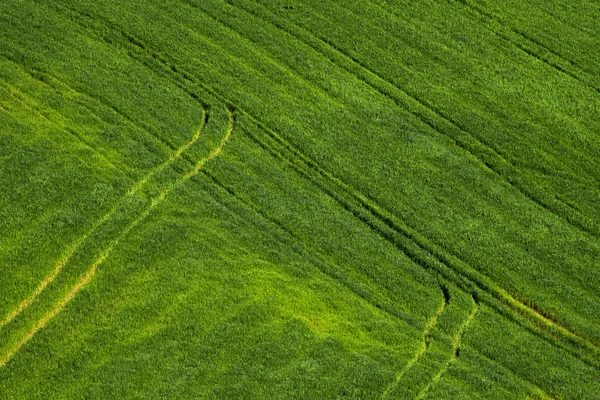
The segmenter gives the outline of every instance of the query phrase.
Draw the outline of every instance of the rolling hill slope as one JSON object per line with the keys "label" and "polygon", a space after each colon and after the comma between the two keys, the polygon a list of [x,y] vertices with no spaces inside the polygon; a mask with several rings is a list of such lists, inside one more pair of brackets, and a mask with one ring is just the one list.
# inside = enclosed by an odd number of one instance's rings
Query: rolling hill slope
{"label": "rolling hill slope", "polygon": [[600,106],[600,6],[592,2],[457,0],[431,1],[363,1],[197,0],[125,2],[79,0],[67,3],[20,0],[0,3],[0,223],[0,398],[295,398],[418,399],[481,398],[600,399]]}

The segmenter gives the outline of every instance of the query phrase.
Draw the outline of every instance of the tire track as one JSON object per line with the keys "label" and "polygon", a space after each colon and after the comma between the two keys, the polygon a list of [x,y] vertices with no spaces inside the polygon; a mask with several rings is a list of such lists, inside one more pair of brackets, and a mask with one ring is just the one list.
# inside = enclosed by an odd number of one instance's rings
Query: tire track
{"label": "tire track", "polygon": [[[196,84],[195,79],[160,54],[154,51],[143,42],[100,14],[94,14],[57,4],[51,6],[68,14],[72,21],[90,33],[96,35],[96,39],[111,46],[128,45],[127,52],[132,59],[140,62],[154,74],[163,78],[172,78],[168,81],[206,108],[211,106],[192,89],[181,83],[182,79],[189,84]],[[77,89],[63,79],[56,76],[52,76],[56,79],[73,90],[84,95],[106,107],[133,125],[138,127],[147,132],[172,150],[177,149],[174,145],[161,136],[152,128],[132,118],[100,97]],[[107,29],[116,35],[114,39],[108,40],[105,36],[97,34],[93,30],[103,31]],[[143,55],[143,60],[134,58],[135,54],[132,49]],[[122,38],[125,43],[119,43],[118,37]],[[159,70],[151,66],[160,66]],[[178,79],[172,79],[174,75]]]}
{"label": "tire track", "polygon": [[452,339],[453,350],[450,357],[442,369],[436,373],[423,389],[417,394],[416,400],[423,399],[429,390],[439,381],[442,376],[455,361],[459,358],[460,346],[464,335],[469,326],[470,326],[481,308],[478,302],[476,306],[463,323],[456,334]]}
{"label": "tire track", "polygon": [[163,170],[170,165],[177,159],[198,140],[209,119],[209,115],[208,110],[204,110],[204,115],[202,123],[189,142],[186,143],[169,156],[169,158],[159,165],[154,168],[139,181],[133,185],[125,195],[121,197],[105,215],[95,222],[91,229],[73,243],[56,266],[53,272],[44,279],[36,289],[33,294],[21,302],[16,309],[3,319],[0,323],[0,330],[9,323],[31,304],[44,290],[48,285],[52,283],[66,264],[67,264],[78,249],[86,240],[91,235],[101,226],[113,216],[118,209],[125,201],[138,193],[152,177]]}
{"label": "tire track", "polygon": [[[561,332],[548,332],[544,329],[540,330],[540,324],[536,324],[528,314],[515,309],[493,297],[487,297],[484,289],[474,286],[467,281],[463,282],[460,277],[439,269],[432,268],[428,262],[433,264],[436,260],[424,260],[416,257],[420,256],[415,249],[408,249],[396,240],[394,236],[386,232],[344,204],[339,203],[338,198],[334,197],[319,183],[315,182],[315,178],[301,169],[292,161],[293,155],[284,155],[263,142],[265,138],[259,138],[244,128],[244,132],[265,151],[270,153],[276,158],[288,164],[302,176],[323,190],[349,212],[366,224],[377,234],[394,245],[416,263],[431,273],[437,273],[455,283],[465,293],[472,291],[475,304],[479,305],[482,300],[488,305],[513,322],[557,348],[568,353],[581,360],[588,365],[598,368],[597,357],[582,357],[582,353],[575,350],[571,347],[565,347],[565,342],[556,342],[556,337],[561,338]],[[444,291],[445,298],[449,303],[449,294]],[[283,228],[287,231],[285,227],[276,221],[272,221]],[[233,192],[225,188],[232,196],[237,197]],[[350,288],[358,295],[364,298],[362,294]],[[336,275],[331,276],[335,279],[341,279]],[[377,308],[381,308],[379,304],[374,304]],[[537,316],[544,319],[543,315]],[[372,302],[372,300],[366,299],[367,301]],[[524,317],[524,321],[519,319]],[[258,211],[263,215],[265,213]],[[571,346],[574,344],[569,342]]]}
{"label": "tire track", "polygon": [[426,352],[430,345],[431,339],[431,331],[436,325],[439,317],[446,309],[450,302],[450,299],[446,288],[442,286],[441,288],[444,296],[444,299],[442,303],[438,308],[432,318],[427,321],[423,334],[423,343],[417,350],[413,356],[408,362],[397,374],[394,381],[389,384],[381,395],[381,400],[387,399],[392,391],[399,385],[407,371],[409,371],[414,365],[418,363],[425,352]]}
{"label": "tire track", "polygon": [[[524,310],[525,309],[529,309],[534,312],[530,315],[536,314],[535,318],[541,317],[543,319],[549,320],[548,316],[543,315],[538,311],[534,310],[529,307],[525,306],[522,302],[517,302],[519,301],[514,302],[513,300],[510,300],[510,303],[514,303],[512,304],[518,307],[517,308]],[[520,192],[536,202],[547,210],[560,217],[563,219],[565,219],[564,217],[557,213],[553,211],[553,210],[543,206],[542,204],[538,202],[532,197],[527,195],[527,193],[520,190],[518,189],[522,186],[526,187],[526,185],[518,185],[510,184],[514,187],[520,191]],[[503,178],[502,174],[501,174],[494,170],[490,164],[486,163],[485,165],[502,178]],[[286,32],[291,35],[298,38],[299,40],[303,40],[287,30],[278,25],[275,25]],[[244,8],[243,9],[243,10],[264,20],[265,19],[255,13]],[[459,128],[460,128],[456,122],[448,120],[450,122],[455,126]],[[439,129],[432,125],[428,124],[430,126],[438,131],[443,134],[443,132],[439,130]],[[569,219],[566,219],[566,221],[573,225],[573,221]],[[499,156],[502,160],[504,163],[508,164],[508,162],[501,157],[503,156]],[[460,146],[463,147],[466,151],[470,152],[469,151],[466,147]],[[453,258],[459,258],[455,255],[452,255]],[[317,49],[312,46],[309,46],[314,49],[318,51],[318,49]],[[230,4],[232,4],[230,0],[226,1]],[[365,82],[371,86],[374,86],[368,83],[370,82]],[[427,107],[427,105],[423,104],[421,104],[425,107]],[[361,63],[357,60],[353,60],[359,63]],[[500,296],[504,298],[504,295]],[[334,61],[330,59],[333,63]],[[465,132],[463,128],[463,132],[467,133]],[[264,21],[267,22],[271,22],[269,21]],[[475,154],[471,153],[472,154],[475,156]],[[398,104],[398,102],[394,103]],[[376,87],[373,88],[377,89]],[[401,90],[400,88],[397,89]],[[385,96],[385,93],[381,93],[384,94]],[[510,181],[507,182],[511,183]],[[565,329],[566,331],[566,328],[562,328]],[[589,230],[588,233],[590,233]],[[520,305],[517,304],[520,303]],[[321,38],[316,38],[319,39]],[[560,199],[555,199],[558,200]],[[587,340],[589,339],[584,339]]]}
{"label": "tire track", "polygon": [[[242,41],[249,43],[253,48],[254,51],[270,61],[274,65],[292,75],[305,84],[326,97],[339,106],[350,111],[343,102],[338,98],[333,95],[327,90],[311,81],[301,74],[294,70],[292,66],[272,55],[268,50],[264,50],[258,43],[243,35],[243,33],[221,18],[217,14],[202,8],[190,0],[179,0],[183,3],[196,10],[234,34]],[[187,24],[180,22],[183,25],[190,27],[195,33],[200,34]],[[203,37],[207,42],[213,42],[211,38]],[[255,70],[254,68],[246,63],[244,63],[248,68]],[[239,62],[243,63],[243,58],[236,58]],[[235,56],[234,54],[230,53],[231,55]]]}
{"label": "tire track", "polygon": [[37,322],[34,327],[25,334],[17,343],[17,344],[6,353],[0,357],[0,368],[4,367],[12,358],[16,353],[22,347],[41,329],[55,316],[59,313],[81,288],[89,282],[95,274],[97,268],[96,263],[90,270],[83,275],[81,279],[61,301],[49,312],[44,317],[44,318]]}
{"label": "tire track", "polygon": [[[148,134],[152,137],[160,142],[164,146],[169,149],[174,151],[179,146],[176,146],[150,126],[141,121],[130,116],[116,106],[111,104],[100,96],[87,92],[85,92],[75,87],[63,77],[62,77],[46,72],[50,76],[54,79],[77,93],[81,94],[98,103],[110,110],[133,126],[137,127]],[[51,4],[50,6],[62,11],[74,13],[81,16],[89,19],[94,17],[84,14],[77,10],[58,4]],[[26,66],[22,65],[16,60],[8,54],[0,53],[3,56],[12,62],[18,65],[33,77],[36,78],[28,69]],[[84,25],[80,20],[74,20],[74,22],[79,24],[83,29],[89,29],[89,26]]]}
{"label": "tire track", "polygon": [[[589,73],[570,60],[565,58],[538,40],[530,36],[524,32],[505,23],[498,17],[488,12],[480,6],[478,6],[467,0],[446,0],[461,4],[464,7],[471,10],[487,20],[490,27],[495,27],[501,29],[493,29],[489,28],[489,30],[498,36],[512,43],[522,51],[533,57],[595,91],[600,94],[600,88],[590,81],[589,78],[582,78],[581,75],[587,76]],[[539,51],[531,50],[510,36],[518,36],[532,47],[537,47],[542,49],[546,52],[552,56],[546,57],[540,56]],[[549,59],[552,57],[563,62],[563,67],[559,62]],[[501,32],[503,27],[508,33]],[[575,72],[570,71],[569,68],[575,69]]]}
{"label": "tire track", "polygon": [[[311,168],[316,168],[317,172],[329,184],[318,183],[333,199],[368,225],[377,233],[396,246],[423,268],[435,271],[468,292],[477,292],[482,299],[489,296],[486,302],[506,316],[505,306],[515,315],[508,314],[510,318],[517,319],[521,317],[536,327],[532,332],[558,347],[570,352],[583,361],[593,366],[598,365],[598,357],[593,356],[589,359],[588,354],[600,354],[600,348],[586,338],[560,325],[549,317],[523,303],[492,283],[487,278],[471,268],[458,258],[438,248],[419,233],[398,220],[395,216],[390,214],[362,194],[358,193],[338,178],[325,171],[279,135],[265,126],[247,111],[236,105],[236,110],[242,115],[246,116],[270,137],[279,143],[297,159]],[[165,57],[152,50],[140,40],[129,35],[129,42],[156,62],[162,64],[165,69],[188,81],[197,85],[224,103],[234,105],[234,102],[211,87],[175,65],[168,62]],[[330,188],[331,183],[343,192],[342,199],[340,193]],[[565,342],[552,340],[551,338],[565,340],[569,345],[565,348]],[[587,348],[587,352],[581,352],[580,348]],[[520,325],[528,329],[519,319]],[[551,336],[540,336],[545,332]]]}
{"label": "tire track", "polygon": [[176,151],[177,147],[166,138],[162,137],[158,132],[142,122],[135,119],[127,114],[116,106],[109,103],[106,100],[99,96],[91,93],[81,91],[65,80],[55,75],[51,76],[74,91],[83,95],[95,102],[99,103],[106,108],[110,110],[131,125],[137,127],[148,134],[155,139],[160,142],[163,146],[172,151]]}
{"label": "tire track", "polygon": [[[388,289],[374,282],[375,278],[366,271],[357,271],[342,265],[313,245],[307,245],[306,239],[294,232],[278,220],[272,217],[256,205],[243,198],[231,188],[224,184],[215,176],[205,169],[200,172],[213,184],[264,220],[269,222],[291,239],[290,246],[295,253],[303,259],[307,259],[322,273],[330,279],[337,282],[363,301],[395,319],[405,321],[414,326],[419,323],[418,319],[396,308],[388,299],[392,297]],[[303,243],[304,247],[299,247],[298,243]],[[353,273],[359,276],[349,276]],[[309,248],[311,252],[304,251]],[[378,291],[386,292],[380,294]],[[331,267],[334,264],[337,268]]]}
{"label": "tire track", "polygon": [[[593,343],[562,326],[512,296],[463,262],[437,248],[418,233],[405,226],[393,216],[382,212],[376,205],[359,193],[355,193],[342,182],[338,180],[273,132],[259,123],[258,126],[264,135],[261,139],[255,135],[248,135],[264,149],[283,161],[288,163],[302,175],[320,188],[341,206],[372,229],[377,234],[394,245],[414,262],[421,267],[454,283],[466,293],[476,293],[475,297],[480,298],[504,315],[504,307],[522,317],[537,328],[531,332],[548,341],[546,336],[540,336],[539,329],[570,343],[569,347],[551,340],[550,343],[570,352],[580,359],[583,354],[574,350],[571,346],[588,348],[591,353],[599,354],[598,348]],[[582,361],[596,365],[598,361],[590,361],[586,358]],[[520,321],[518,325],[528,328]],[[509,319],[516,317],[509,314]],[[279,146],[275,150],[272,146]],[[269,141],[270,145],[264,142]]]}
{"label": "tire track", "polygon": [[[474,138],[504,158],[506,162],[518,171],[520,169],[496,148],[495,148],[480,135],[470,132],[456,121],[447,115],[443,115],[443,113],[430,102],[425,106],[432,109],[437,113],[450,120]],[[403,20],[401,15],[396,12],[391,6],[386,3],[380,4],[375,0],[367,0],[384,13],[388,15],[395,20],[398,20],[404,24],[411,24],[412,21]],[[432,62],[437,62],[428,53],[415,46],[410,42],[406,41],[401,37],[396,36],[394,37],[402,40],[405,44],[421,54],[425,57],[429,57]],[[586,154],[575,148],[570,149],[577,158],[583,159],[590,163],[594,163],[594,158]],[[598,186],[599,182],[595,176],[584,177],[577,173],[579,180],[591,186]],[[545,152],[555,163],[559,164],[566,169],[577,170],[578,166],[570,166],[559,159],[551,153]],[[359,19],[364,18],[358,10],[358,12],[346,4],[335,4],[345,10]],[[567,202],[563,201],[559,194],[553,191],[554,195],[563,204],[570,207],[576,212],[583,215],[581,211]],[[493,34],[500,37],[505,41],[514,42],[503,37],[489,27],[484,25],[484,29],[488,30]],[[415,94],[406,92],[411,96],[419,100]],[[481,22],[473,17],[472,21],[475,23]],[[438,65],[448,68],[438,60]],[[469,1],[467,0],[446,0],[449,1]],[[465,15],[465,18],[472,18],[470,15]],[[600,228],[596,223],[596,228]],[[529,145],[535,145],[535,142]],[[547,125],[543,125],[550,129]],[[411,69],[405,68],[409,71]],[[534,41],[534,39],[529,40]]]}
{"label": "tire track", "polygon": [[118,246],[122,240],[160,204],[173,189],[187,181],[199,173],[206,163],[218,156],[223,150],[224,146],[229,140],[233,132],[235,125],[235,117],[233,109],[229,109],[230,113],[230,121],[225,133],[220,142],[207,156],[202,158],[195,163],[191,169],[168,186],[155,197],[151,201],[149,206],[133,221],[121,232],[120,236],[113,240],[110,244],[101,254],[92,265],[82,276],[76,285],[72,287],[68,294],[64,297],[40,320],[11,348],[0,358],[0,368],[6,365],[23,346],[32,339],[37,332],[48,324],[59,312],[63,310],[82,288],[90,282],[97,271],[99,266],[108,258],[114,248]]}
{"label": "tire track", "polygon": [[[565,58],[545,45],[521,31],[511,27],[505,23],[499,18],[490,13],[485,11],[482,7],[475,5],[468,0],[446,0],[449,4],[454,3],[458,3],[464,8],[468,9],[486,20],[490,24],[486,28],[495,35],[512,43],[522,51],[564,74],[595,91],[600,92],[600,89],[592,83],[589,78],[590,73],[579,67],[572,61]],[[558,62],[544,58],[532,50],[510,37],[510,35],[519,37],[529,43],[530,47],[536,46],[543,49],[553,57],[561,61],[565,66],[561,66]],[[367,0],[368,2],[377,7],[386,13],[393,16],[398,19],[402,18],[393,7],[387,3],[377,0]],[[464,13],[465,17],[469,18],[474,22],[478,22]],[[575,68],[577,73],[569,71],[569,68]],[[493,24],[496,28],[501,27],[500,30],[489,27]],[[583,78],[576,74],[582,74],[588,77]],[[509,33],[501,33],[502,28]],[[341,7],[346,8],[345,6],[339,5]]]}
{"label": "tire track", "polygon": [[[291,27],[285,26],[273,16],[272,12],[268,11],[269,17],[264,16],[244,5],[234,4],[233,0],[226,0],[226,3],[277,27],[282,31],[302,42],[328,59],[334,64],[343,69],[390,100],[399,107],[408,111],[423,123],[442,135],[446,136],[457,146],[477,159],[489,170],[535,204],[561,219],[575,228],[596,239],[600,239],[600,226],[563,202],[556,196],[550,194],[519,172],[517,167],[511,163],[497,150],[469,131],[455,120],[425,101],[390,82],[356,58],[339,48],[327,38],[316,36],[309,31],[290,22]],[[263,13],[267,12],[263,6],[254,3],[253,7],[261,7]]]}
{"label": "tire track", "polygon": [[518,374],[516,370],[510,369],[497,361],[490,358],[473,347],[469,346],[469,350],[476,354],[479,358],[480,357],[488,363],[499,369],[506,375],[512,375],[517,379],[525,383],[533,393],[543,400],[556,400],[556,398],[551,396],[536,384],[520,374]]}

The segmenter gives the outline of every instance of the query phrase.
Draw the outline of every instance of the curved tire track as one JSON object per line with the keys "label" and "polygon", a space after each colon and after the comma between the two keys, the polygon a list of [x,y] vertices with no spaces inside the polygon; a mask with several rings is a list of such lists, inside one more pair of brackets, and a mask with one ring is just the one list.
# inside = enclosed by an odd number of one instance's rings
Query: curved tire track
{"label": "curved tire track", "polygon": [[[128,235],[130,231],[146,218],[165,198],[174,188],[190,179],[199,173],[206,163],[216,157],[222,152],[225,145],[229,140],[235,127],[235,117],[232,110],[230,110],[230,122],[221,141],[206,157],[202,158],[195,163],[190,170],[169,185],[155,197],[151,201],[149,206],[121,232],[120,236],[113,240],[92,265],[82,276],[75,286],[73,286],[66,296],[54,305],[52,309],[18,340],[16,344],[0,357],[0,368],[6,365],[12,358],[36,333],[50,322],[75,296],[82,288],[90,282],[96,273],[98,268],[109,256],[113,249]],[[181,153],[191,146],[194,143],[190,143],[173,155],[172,159],[166,161],[164,166],[156,167],[162,169],[171,162],[181,155]],[[136,185],[131,191],[137,191],[145,182],[140,185]],[[193,137],[197,140],[199,133]],[[28,303],[30,304],[35,297]],[[59,270],[53,277],[58,274]]]}
{"label": "curved tire track", "polygon": [[208,122],[208,112],[205,110],[202,124],[195,133],[190,141],[182,146],[169,156],[169,158],[159,165],[154,168],[139,181],[133,185],[125,195],[119,199],[111,209],[93,225],[91,229],[73,243],[56,266],[53,272],[46,277],[38,286],[32,295],[21,302],[16,309],[3,319],[0,323],[0,330],[9,323],[31,304],[58,275],[65,265],[69,262],[71,258],[78,249],[86,240],[91,235],[101,226],[112,217],[119,207],[129,198],[138,193],[151,178],[171,164],[199,139],[202,131]]}
{"label": "curved tire track", "polygon": [[[515,298],[473,269],[457,257],[442,250],[374,202],[316,164],[278,134],[268,128],[247,111],[237,106],[238,113],[246,116],[295,159],[304,165],[302,174],[313,180],[317,176],[318,185],[325,189],[330,196],[381,235],[395,245],[424,268],[430,268],[456,284],[467,292],[476,292],[489,304],[506,316],[505,307],[512,312],[511,318],[515,319],[524,318],[539,330],[537,334],[547,333],[551,336],[540,336],[553,344],[570,352],[589,364],[597,367],[599,358],[582,356],[581,348],[587,349],[590,354],[600,354],[600,348],[586,338],[564,327],[538,311]],[[318,37],[309,38],[310,43],[303,40],[293,31],[276,24],[278,28],[304,42],[336,64],[336,58],[349,65],[340,66],[400,106],[400,101],[387,92],[385,86],[390,86],[403,93],[403,91],[343,53],[331,43]],[[133,47],[146,54],[153,62],[161,64],[165,70],[189,82],[197,85],[224,103],[234,105],[233,101],[179,67],[167,61],[165,57],[150,48],[139,39],[122,32]],[[459,131],[471,138],[470,134],[417,99],[404,93]],[[416,112],[409,107],[410,111],[434,129],[439,130],[422,112]],[[360,76],[354,73],[352,65],[359,67]],[[563,339],[568,343],[552,341],[550,337]],[[497,173],[489,164],[482,161],[488,168]],[[451,136],[460,147],[461,141]],[[295,27],[310,35],[303,28]],[[225,0],[228,4],[232,5],[232,0]],[[264,7],[253,3],[254,7]]]}

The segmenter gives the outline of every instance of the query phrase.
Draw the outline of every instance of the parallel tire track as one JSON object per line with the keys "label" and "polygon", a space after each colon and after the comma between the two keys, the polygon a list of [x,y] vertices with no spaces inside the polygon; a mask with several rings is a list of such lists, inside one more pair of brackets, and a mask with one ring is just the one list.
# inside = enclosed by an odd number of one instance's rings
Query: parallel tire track
{"label": "parallel tire track", "polygon": [[[518,171],[519,167],[515,165],[513,161],[511,161],[489,142],[485,140],[485,137],[459,125],[457,121],[442,112],[431,102],[425,101],[421,101],[428,104],[424,105],[430,108],[437,113],[450,120],[481,143],[505,159],[505,161]],[[379,4],[379,0],[367,0],[373,5],[386,14],[399,21],[403,24],[410,24],[411,22],[403,19],[402,15],[390,5],[386,3]],[[523,47],[519,40],[512,40],[503,36],[488,26],[484,27],[493,34],[515,45],[521,50],[526,52],[530,55],[531,50]],[[579,179],[584,180],[589,186],[598,186],[598,180],[596,177],[588,177],[578,176]],[[590,162],[594,162],[594,157],[584,154],[579,149],[571,149],[577,156]],[[568,202],[563,200],[559,194],[553,191],[554,196],[556,196],[560,202],[583,215],[578,208]],[[360,13],[346,5],[338,4],[338,6],[351,13],[357,18],[364,18]],[[423,53],[419,46],[416,46],[409,41],[405,41],[405,38],[397,37],[409,46],[422,54],[426,57],[430,57],[427,53]],[[472,13],[465,13],[465,18],[471,18],[474,23],[480,22],[479,19],[473,18]],[[523,34],[519,39],[525,39],[532,43],[536,43],[536,40]],[[406,90],[403,90],[418,101],[422,100],[417,95]],[[566,165],[553,156],[555,162],[564,166]],[[465,2],[470,0],[447,0],[445,1]],[[564,60],[564,63],[569,63],[569,60]],[[500,29],[505,28],[503,24]],[[544,47],[540,43],[539,47]],[[600,228],[596,223],[596,228]],[[399,85],[393,84],[397,87]],[[465,6],[460,6],[464,8]]]}
{"label": "parallel tire track", "polygon": [[[454,256],[438,248],[419,233],[402,222],[362,194],[357,192],[338,178],[324,170],[279,135],[265,126],[256,117],[236,105],[237,113],[247,117],[295,159],[301,161],[303,172],[309,176],[317,176],[317,183],[341,205],[360,219],[404,252],[419,265],[426,269],[435,271],[467,292],[475,293],[504,315],[517,320],[522,317],[540,330],[537,334],[549,333],[551,336],[542,336],[553,344],[565,349],[589,364],[595,366],[599,365],[600,355],[600,348],[588,339],[573,332],[515,298]],[[122,32],[131,44],[149,57],[152,61],[163,65],[164,69],[198,86],[224,103],[234,105],[234,102],[194,76],[169,61],[163,56],[150,48],[139,39]],[[378,76],[364,67],[360,79],[394,101],[394,98],[369,82],[369,77]],[[328,47],[324,55],[333,62],[340,57],[332,43],[322,42]],[[309,39],[312,44],[306,44],[323,54],[318,38]],[[560,338],[570,344],[565,348],[565,342],[553,340],[549,337]],[[283,31],[295,36],[294,32],[290,32],[278,25]],[[389,84],[385,79],[378,77],[381,82]],[[506,313],[505,307],[515,314]],[[334,59],[327,54],[333,53]],[[313,172],[306,172],[306,167]],[[352,73],[353,68],[347,70]],[[255,4],[254,7],[263,7]],[[231,4],[231,0],[226,1]]]}
{"label": "parallel tire track", "polygon": [[[487,20],[490,26],[490,31],[502,38],[512,43],[522,51],[539,60],[563,74],[564,74],[595,91],[600,94],[600,88],[589,78],[589,73],[580,68],[572,61],[563,57],[558,53],[531,36],[520,30],[512,27],[493,14],[486,11],[483,7],[479,6],[468,0],[447,0],[457,3],[483,17]],[[525,42],[525,45],[515,38],[516,36]],[[549,55],[545,57],[539,53],[544,52]],[[543,49],[541,52],[536,49]]]}
{"label": "parallel tire track", "polygon": [[458,331],[451,340],[453,346],[450,358],[447,361],[443,368],[438,371],[421,391],[417,394],[416,400],[424,398],[428,391],[439,381],[442,376],[455,361],[459,358],[460,346],[464,335],[467,329],[472,323],[480,309],[480,305],[478,303],[460,327]]}
{"label": "parallel tire track", "polygon": [[[117,238],[113,240],[110,244],[101,254],[92,265],[82,276],[78,283],[72,287],[68,294],[55,304],[52,309],[18,340],[16,344],[0,357],[0,368],[7,364],[12,358],[36,333],[50,322],[75,296],[86,284],[88,284],[96,273],[98,268],[108,257],[114,248],[128,235],[130,231],[146,218],[165,198],[174,188],[190,179],[199,173],[206,163],[216,157],[222,152],[225,145],[229,140],[235,127],[235,121],[234,110],[230,108],[230,121],[223,137],[217,147],[212,150],[207,156],[202,158],[195,163],[190,170],[169,185],[155,197],[151,201],[149,206],[134,220],[125,228]],[[177,155],[178,156],[186,149],[182,149]],[[137,190],[135,186],[132,190]]]}
{"label": "parallel tire track", "polygon": [[[391,215],[380,209],[375,203],[353,190],[323,169],[279,136],[261,124],[254,121],[263,133],[261,136],[244,131],[264,149],[290,165],[299,173],[319,187],[349,212],[369,226],[373,231],[394,245],[417,264],[429,271],[438,274],[452,282],[467,293],[476,293],[478,297],[505,315],[504,307],[525,318],[531,323],[556,337],[561,337],[569,343],[568,351],[573,352],[572,346],[587,348],[593,354],[600,354],[598,348],[592,343],[563,327],[515,298],[461,261],[448,254],[408,227]],[[584,357],[584,361],[597,365],[597,357],[591,357],[591,361]],[[575,351],[576,356],[582,358],[582,352]]]}
{"label": "parallel tire track", "polygon": [[391,382],[385,389],[381,396],[381,400],[387,399],[392,391],[396,389],[402,380],[407,371],[411,369],[416,364],[419,362],[422,356],[427,350],[430,344],[431,337],[430,337],[432,329],[434,328],[440,315],[446,310],[450,300],[446,294],[447,289],[443,288],[442,289],[445,299],[432,317],[432,318],[427,321],[423,334],[423,342],[409,361],[397,374],[394,381]]}
{"label": "parallel tire track", "polygon": [[[243,0],[227,0],[227,3],[271,24],[320,53],[334,64],[350,73],[401,108],[408,111],[433,130],[449,138],[459,147],[479,160],[488,169],[524,196],[542,208],[596,239],[600,239],[600,226],[563,202],[554,193],[548,193],[534,182],[521,174],[516,166],[511,163],[499,152],[481,138],[469,131],[457,121],[415,95],[389,81],[360,61],[324,37],[316,36],[311,32],[288,21],[288,27],[263,6],[256,4],[249,5]],[[260,15],[256,8],[261,8]]]}
{"label": "parallel tire track", "polygon": [[101,226],[111,218],[122,204],[129,198],[137,194],[152,177],[167,167],[180,157],[182,153],[194,144],[199,138],[202,131],[208,122],[209,115],[207,110],[205,110],[202,124],[198,129],[190,140],[170,155],[168,159],[153,169],[140,180],[132,186],[126,194],[118,200],[110,210],[102,217],[82,236],[75,241],[68,249],[66,253],[58,263],[53,272],[42,281],[31,296],[22,301],[13,311],[0,322],[0,330],[9,323],[31,304],[58,275],[78,249],[86,240],[91,235]]}
{"label": "parallel tire track", "polygon": [[[392,296],[388,293],[383,294],[378,291],[388,292],[388,289],[375,282],[373,277],[365,271],[356,271],[339,264],[313,245],[306,245],[307,240],[256,205],[242,197],[230,187],[222,182],[210,171],[202,170],[201,173],[213,184],[225,192],[239,203],[276,227],[292,240],[289,245],[292,250],[302,258],[308,260],[327,277],[340,284],[365,302],[395,319],[406,321],[413,326],[419,323],[418,319],[397,309],[389,298]],[[348,272],[358,272],[359,277],[351,276]],[[312,252],[306,252],[307,247]]]}
{"label": "parallel tire track", "polygon": [[[543,319],[550,320],[545,316],[541,315],[539,311],[534,310],[522,303],[519,304],[518,300],[513,299],[509,301],[509,302],[518,309],[525,310],[527,309],[531,311],[531,313],[527,312],[530,316],[534,316],[534,319],[539,319],[540,317]],[[319,51],[319,49],[314,47],[312,44],[308,43],[300,38],[295,34],[287,29],[283,28],[279,25],[277,24],[276,26],[293,36],[298,38],[298,39],[303,41],[308,45],[318,51]],[[244,8],[241,9],[264,20],[262,16],[258,15],[253,11],[247,10],[248,9]],[[448,122],[450,122],[456,127],[458,126],[455,122],[448,120]],[[522,177],[517,177],[517,180],[523,181]],[[490,165],[486,163],[486,166],[488,166],[488,168],[493,169]],[[228,4],[232,4],[231,0],[227,0]],[[556,213],[551,210],[547,210],[552,212],[556,215],[560,215]],[[429,125],[431,126],[435,129],[439,131],[440,130],[434,127],[436,126]],[[459,259],[454,255],[453,254],[452,258],[457,259]],[[502,158],[502,159],[504,163],[508,163],[507,161]],[[424,107],[429,108],[427,105],[423,104]],[[324,39],[318,38],[315,39],[319,40],[323,40]],[[331,44],[328,45],[331,46],[335,49],[335,47]],[[382,80],[390,84],[382,78],[379,78]],[[558,326],[558,324],[554,323],[550,324],[552,325],[553,324]],[[521,185],[518,185],[520,186],[516,186],[517,190]],[[505,296],[506,294],[505,292],[501,297]],[[355,61],[356,63],[360,63],[356,60]],[[367,83],[372,86],[374,86],[367,82],[365,83]],[[574,336],[578,336],[579,335],[573,334]],[[272,24],[272,21],[265,21],[267,22],[271,22]],[[259,7],[256,4],[255,7]],[[371,72],[372,74],[372,71],[368,71],[366,72]],[[377,89],[377,86],[373,88]],[[382,94],[386,95],[386,94],[382,92]],[[502,178],[502,174],[498,174],[501,176]],[[562,329],[566,330],[568,329],[564,328]],[[583,339],[587,341],[589,340],[587,339]],[[402,89],[398,88],[396,88],[400,90]],[[466,133],[464,130],[462,131]],[[444,133],[442,132],[440,131],[440,133]],[[596,346],[594,345],[594,347],[598,347]],[[235,4],[234,7],[236,7]],[[335,50],[338,51],[340,50]],[[349,57],[351,56],[346,56]]]}
{"label": "parallel tire track", "polygon": [[[446,298],[444,318],[446,326],[440,329],[436,324],[431,324],[426,331],[424,337],[424,343],[408,365],[401,370],[395,381],[388,386],[381,397],[382,400],[389,398],[414,398],[421,399],[427,392],[440,378],[447,369],[459,356],[459,347],[466,330],[472,323],[479,309],[479,303],[473,303],[473,310],[463,319],[464,308],[460,301],[453,301],[446,286],[442,286]],[[460,314],[457,319],[456,311]],[[441,313],[436,316],[437,320]]]}
{"label": "parallel tire track", "polygon": [[27,99],[24,93],[22,93],[16,89],[5,84],[0,83],[1,87],[5,88],[5,90],[31,112],[48,123],[49,125],[66,132],[74,137],[86,147],[88,148],[108,165],[115,170],[120,170],[99,148],[95,147],[79,133],[74,129],[59,121],[54,120],[37,106],[32,105]]}

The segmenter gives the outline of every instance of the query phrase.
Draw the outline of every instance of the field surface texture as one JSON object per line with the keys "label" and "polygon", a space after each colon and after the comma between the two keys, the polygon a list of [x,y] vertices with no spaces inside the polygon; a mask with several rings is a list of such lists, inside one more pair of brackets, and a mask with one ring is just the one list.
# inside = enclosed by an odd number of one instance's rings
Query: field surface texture
{"label": "field surface texture", "polygon": [[9,0],[0,5],[0,399],[600,399],[600,2],[585,0],[277,0],[59,1]]}

